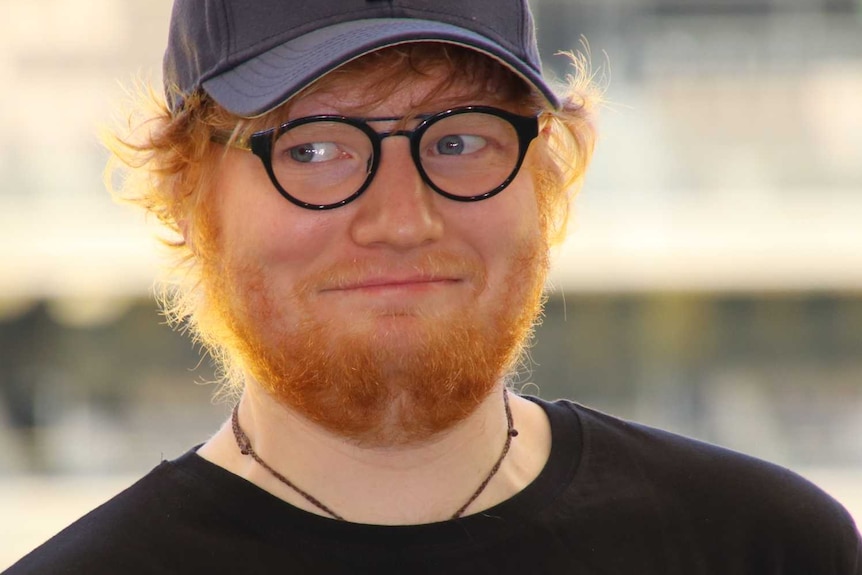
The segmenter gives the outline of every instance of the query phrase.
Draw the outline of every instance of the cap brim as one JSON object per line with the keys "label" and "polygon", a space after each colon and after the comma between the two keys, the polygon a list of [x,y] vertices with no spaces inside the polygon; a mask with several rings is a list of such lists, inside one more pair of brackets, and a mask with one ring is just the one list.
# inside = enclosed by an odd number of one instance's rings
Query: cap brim
{"label": "cap brim", "polygon": [[474,32],[455,26],[433,21],[414,19],[370,19],[346,22],[317,30],[278,46],[202,83],[203,89],[225,109],[242,117],[256,117],[264,114],[280,105],[325,74],[361,56],[382,48],[405,43],[428,41],[444,42],[464,46],[481,52],[501,62],[539,91],[553,107],[559,108],[559,99],[537,70],[527,65],[517,56],[491,40]]}

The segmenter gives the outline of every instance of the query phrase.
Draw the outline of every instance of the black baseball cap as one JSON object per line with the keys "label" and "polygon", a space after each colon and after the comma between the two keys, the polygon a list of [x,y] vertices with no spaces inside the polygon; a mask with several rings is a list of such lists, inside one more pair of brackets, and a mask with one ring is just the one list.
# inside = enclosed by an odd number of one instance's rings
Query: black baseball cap
{"label": "black baseball cap", "polygon": [[430,41],[454,44],[476,50],[501,62],[539,91],[554,108],[559,107],[559,100],[542,75],[532,15],[526,0],[175,0],[164,61],[164,78],[166,94],[171,111],[178,112],[190,94],[202,89],[228,111],[243,117],[259,116],[275,108],[327,73],[359,57],[382,48],[407,43]]}

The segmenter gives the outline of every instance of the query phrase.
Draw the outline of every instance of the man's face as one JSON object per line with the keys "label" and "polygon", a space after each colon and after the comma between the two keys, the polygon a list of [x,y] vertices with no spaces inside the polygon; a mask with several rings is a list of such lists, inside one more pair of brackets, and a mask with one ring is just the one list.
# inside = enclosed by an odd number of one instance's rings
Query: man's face
{"label": "man's face", "polygon": [[[463,419],[485,398],[516,359],[539,310],[547,263],[547,245],[539,225],[539,210],[528,163],[508,188],[492,198],[477,202],[455,202],[425,186],[412,161],[407,138],[391,137],[383,140],[380,166],[371,185],[360,198],[340,208],[320,212],[297,207],[278,195],[258,158],[244,151],[229,150],[217,169],[211,227],[215,230],[215,253],[204,258],[204,286],[211,307],[234,336],[232,343],[252,381],[298,414],[340,435],[369,444],[402,444],[421,441]],[[364,106],[371,82],[352,79],[293,102],[290,119],[320,114],[336,114],[390,117],[439,111],[455,105],[492,104],[460,97],[457,86],[426,100],[440,76],[422,77],[368,109]],[[374,129],[392,129],[384,123]]]}

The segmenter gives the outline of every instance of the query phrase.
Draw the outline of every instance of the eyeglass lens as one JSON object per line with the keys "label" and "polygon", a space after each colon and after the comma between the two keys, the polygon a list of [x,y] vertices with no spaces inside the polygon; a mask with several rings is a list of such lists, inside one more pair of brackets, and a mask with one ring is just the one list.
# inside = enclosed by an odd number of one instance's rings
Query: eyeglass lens
{"label": "eyeglass lens", "polygon": [[[503,184],[517,167],[520,155],[519,134],[510,122],[496,115],[480,112],[468,112],[443,117],[430,121],[420,128],[418,143],[414,142],[413,156],[418,159],[423,177],[441,191],[459,197],[473,197],[489,192]],[[273,173],[283,191],[301,202],[318,205],[335,204],[348,198],[363,187],[372,175],[374,147],[370,135],[356,125],[335,119],[324,119],[295,126],[282,132],[273,144],[271,160]]]}

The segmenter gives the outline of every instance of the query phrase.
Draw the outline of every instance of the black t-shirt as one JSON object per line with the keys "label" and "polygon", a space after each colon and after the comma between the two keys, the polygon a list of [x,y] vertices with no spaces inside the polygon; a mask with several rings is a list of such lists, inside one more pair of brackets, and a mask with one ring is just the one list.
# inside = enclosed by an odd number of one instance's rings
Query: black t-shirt
{"label": "black t-shirt", "polygon": [[619,419],[564,401],[549,403],[536,400],[549,414],[553,438],[550,459],[537,479],[512,498],[488,510],[455,520],[415,526],[375,526],[336,521],[300,510],[191,452],[173,461],[164,462],[137,483],[66,529],[8,570],[5,575],[44,574],[94,575],[181,574],[336,574],[340,573],[555,574],[695,575],[700,574],[862,575],[862,544],[852,519],[838,503],[803,479],[786,469],[720,448]]}

